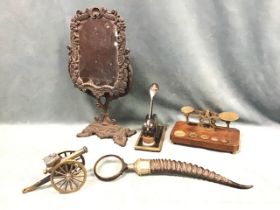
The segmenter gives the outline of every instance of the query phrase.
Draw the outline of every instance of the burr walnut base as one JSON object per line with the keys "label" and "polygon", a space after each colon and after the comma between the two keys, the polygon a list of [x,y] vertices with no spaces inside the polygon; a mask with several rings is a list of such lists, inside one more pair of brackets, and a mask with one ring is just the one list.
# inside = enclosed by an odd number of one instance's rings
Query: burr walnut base
{"label": "burr walnut base", "polygon": [[77,137],[87,137],[92,135],[96,135],[100,138],[102,139],[105,138],[113,138],[113,141],[117,144],[121,146],[125,146],[127,141],[127,137],[129,137],[135,134],[136,132],[136,130],[131,130],[127,128],[125,128],[117,124],[111,123],[101,123],[97,121],[95,121],[88,125],[81,133],[77,134]]}
{"label": "burr walnut base", "polygon": [[176,122],[170,135],[170,138],[173,143],[197,147],[200,147],[208,149],[215,150],[232,153],[236,153],[239,149],[239,143],[240,133],[238,129],[232,128],[228,128],[217,126],[213,129],[214,128],[206,128],[199,126],[195,123],[187,123],[183,121]]}

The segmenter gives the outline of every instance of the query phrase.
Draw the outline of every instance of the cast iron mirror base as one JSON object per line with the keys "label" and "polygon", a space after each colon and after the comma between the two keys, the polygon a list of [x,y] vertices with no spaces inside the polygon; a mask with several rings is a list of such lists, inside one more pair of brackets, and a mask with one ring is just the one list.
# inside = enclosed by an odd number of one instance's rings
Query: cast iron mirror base
{"label": "cast iron mirror base", "polygon": [[135,134],[136,132],[136,130],[131,130],[127,128],[125,128],[117,124],[112,123],[110,124],[106,123],[104,124],[97,121],[95,121],[88,125],[81,133],[77,134],[77,137],[87,137],[92,135],[96,135],[100,138],[102,139],[105,138],[112,138],[115,143],[121,146],[125,146],[127,141],[127,138]]}

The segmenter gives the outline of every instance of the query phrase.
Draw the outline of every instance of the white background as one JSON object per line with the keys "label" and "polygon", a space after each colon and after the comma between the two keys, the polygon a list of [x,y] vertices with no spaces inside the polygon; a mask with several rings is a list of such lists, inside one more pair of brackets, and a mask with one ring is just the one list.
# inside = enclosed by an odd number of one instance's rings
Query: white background
{"label": "white background", "polygon": [[[227,209],[280,209],[279,159],[280,133],[279,126],[263,127],[244,125],[234,125],[241,130],[241,150],[236,155],[171,144],[169,137],[170,131],[173,125],[169,125],[162,151],[157,153],[137,151],[133,148],[138,136],[139,132],[128,140],[126,147],[121,147],[107,139],[101,140],[96,137],[78,138],[74,136],[86,125],[0,125],[0,139],[1,143],[0,152],[1,169],[0,190],[0,209],[6,210],[13,209],[43,209],[116,209]],[[241,184],[253,184],[254,188],[247,190],[240,190],[221,185],[187,177],[161,176],[150,176],[140,177],[133,173],[126,174],[113,182],[102,182],[93,175],[92,168],[96,160],[103,155],[111,153],[119,155],[128,163],[134,162],[138,158],[165,158],[194,163],[219,173]],[[37,190],[26,194],[21,193],[22,189],[44,177],[42,172],[45,167],[42,158],[51,153],[66,150],[77,150],[83,146],[87,146],[89,151],[85,156],[88,173],[88,179],[80,191],[70,194],[59,194],[49,183]]]}

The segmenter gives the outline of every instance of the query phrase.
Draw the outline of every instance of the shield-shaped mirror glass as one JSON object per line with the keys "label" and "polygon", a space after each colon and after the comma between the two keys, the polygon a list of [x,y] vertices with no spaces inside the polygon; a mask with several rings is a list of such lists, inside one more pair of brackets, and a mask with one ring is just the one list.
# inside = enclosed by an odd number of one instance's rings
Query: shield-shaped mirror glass
{"label": "shield-shaped mirror glass", "polygon": [[89,19],[83,22],[80,26],[79,32],[80,42],[80,76],[84,83],[88,82],[90,79],[96,85],[100,86],[104,85],[108,85],[113,86],[116,80],[117,76],[117,71],[118,67],[117,62],[117,30],[115,25],[110,20],[103,18],[98,19]]}

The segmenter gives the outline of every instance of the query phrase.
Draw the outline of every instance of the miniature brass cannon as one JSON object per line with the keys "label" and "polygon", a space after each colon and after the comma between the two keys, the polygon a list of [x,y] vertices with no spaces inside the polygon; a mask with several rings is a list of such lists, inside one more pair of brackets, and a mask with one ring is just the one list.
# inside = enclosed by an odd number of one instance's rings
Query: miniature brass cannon
{"label": "miniature brass cannon", "polygon": [[84,166],[85,162],[84,158],[82,155],[88,152],[87,147],[83,147],[83,148],[77,151],[64,151],[57,154],[55,153],[49,155],[43,159],[46,165],[46,169],[44,170],[44,174],[49,174],[49,175],[32,185],[26,188],[21,192],[25,193],[30,192],[36,189],[40,186],[50,181],[52,185],[58,192],[63,193],[69,193],[77,191],[82,187],[86,180],[87,172]]}

